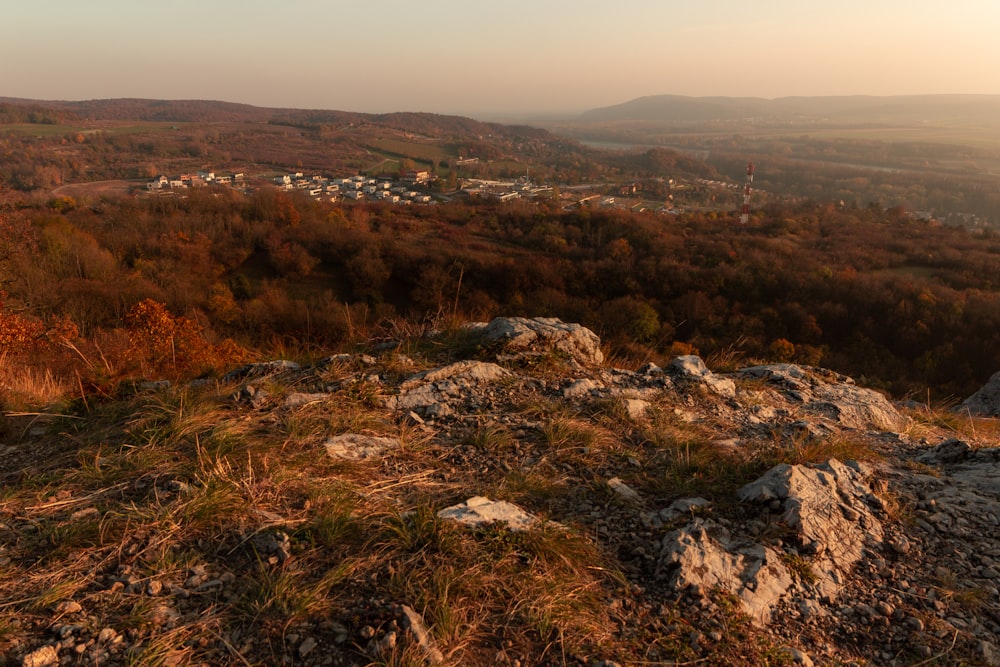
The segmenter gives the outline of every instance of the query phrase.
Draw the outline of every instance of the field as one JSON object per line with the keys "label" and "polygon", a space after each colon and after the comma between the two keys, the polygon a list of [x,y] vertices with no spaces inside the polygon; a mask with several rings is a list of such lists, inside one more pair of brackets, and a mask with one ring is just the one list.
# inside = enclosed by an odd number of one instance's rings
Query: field
{"label": "field", "polygon": [[446,150],[439,145],[430,143],[391,138],[380,138],[370,142],[369,147],[387,155],[406,157],[422,162],[435,163],[456,158],[457,154]]}

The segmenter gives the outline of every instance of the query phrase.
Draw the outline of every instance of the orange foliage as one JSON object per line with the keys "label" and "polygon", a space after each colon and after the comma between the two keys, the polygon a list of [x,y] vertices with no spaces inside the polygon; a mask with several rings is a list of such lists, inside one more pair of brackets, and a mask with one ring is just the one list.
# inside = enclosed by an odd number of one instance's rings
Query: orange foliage
{"label": "orange foliage", "polygon": [[8,351],[14,353],[26,353],[36,351],[46,344],[45,337],[46,329],[42,322],[29,319],[4,309],[0,302],[0,350]]}
{"label": "orange foliage", "polygon": [[681,341],[674,341],[670,344],[669,351],[669,355],[672,357],[692,355],[699,355],[700,353],[697,347],[688,343]]}
{"label": "orange foliage", "polygon": [[213,344],[205,337],[202,325],[189,318],[171,315],[164,304],[147,298],[130,309],[126,316],[126,323],[129,340],[128,360],[137,365],[142,372],[148,374],[171,374],[175,376],[192,376],[211,371],[216,371],[245,361],[248,356],[247,351],[228,339],[219,344]]}

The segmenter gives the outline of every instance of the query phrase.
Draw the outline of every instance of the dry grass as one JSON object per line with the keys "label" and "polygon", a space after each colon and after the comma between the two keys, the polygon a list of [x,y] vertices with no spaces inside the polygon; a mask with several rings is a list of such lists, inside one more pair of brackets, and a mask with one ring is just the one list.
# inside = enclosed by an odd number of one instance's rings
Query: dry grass
{"label": "dry grass", "polygon": [[[518,535],[499,527],[475,532],[438,519],[436,510],[479,491],[485,484],[466,472],[441,482],[441,448],[425,430],[390,420],[379,405],[377,386],[347,382],[328,398],[293,408],[274,407],[256,414],[231,402],[236,387],[212,385],[161,389],[95,405],[85,419],[70,425],[57,436],[73,446],[73,456],[40,468],[4,493],[2,507],[18,537],[7,542],[0,593],[9,603],[0,619],[0,655],[16,655],[16,638],[35,623],[43,630],[58,604],[71,600],[100,613],[100,624],[128,634],[127,651],[115,655],[126,664],[256,663],[262,654],[280,662],[288,629],[334,617],[356,632],[359,623],[390,631],[385,619],[357,620],[359,600],[400,601],[420,610],[450,664],[491,664],[497,650],[483,647],[505,645],[511,654],[556,660],[608,640],[607,589],[621,584],[613,565],[590,538],[563,529],[545,528]],[[548,456],[531,472],[513,471],[486,484],[519,501],[561,489],[555,465],[589,466],[617,445],[608,428],[540,405],[545,418],[535,443]],[[325,437],[350,432],[395,436],[403,449],[377,462],[339,463],[328,459],[321,445]],[[485,455],[508,456],[520,445],[507,428],[494,424],[469,431],[461,443]],[[359,664],[420,664],[424,658],[409,641],[384,650],[351,640]],[[227,583],[182,597],[149,597],[152,582],[166,590],[198,591],[187,582],[198,567]],[[275,377],[264,382],[277,407],[289,392],[304,389]],[[279,558],[268,551],[267,535],[287,534],[290,553]],[[343,380],[352,369],[330,367],[324,372],[331,383]],[[21,624],[8,631],[5,619]]]}
{"label": "dry grass", "polygon": [[75,389],[74,385],[64,378],[59,378],[48,368],[38,368],[20,363],[14,359],[5,351],[0,351],[0,404],[8,411],[32,411],[62,403]]}
{"label": "dry grass", "polygon": [[[50,637],[53,624],[76,623],[76,618],[56,619],[58,605],[71,600],[83,606],[82,641],[109,626],[126,638],[120,652],[91,661],[115,664],[275,664],[298,660],[294,637],[316,637],[321,648],[351,665],[422,665],[425,657],[400,628],[392,605],[408,604],[422,614],[432,638],[450,665],[572,664],[614,657],[622,661],[695,661],[737,664],[743,654],[770,664],[782,664],[723,597],[716,618],[691,620],[662,609],[661,589],[644,598],[634,585],[637,565],[621,535],[600,532],[605,509],[613,522],[638,512],[608,491],[607,480],[620,475],[650,503],[696,494],[714,501],[713,512],[726,512],[738,489],[778,461],[815,462],[831,457],[865,459],[865,442],[842,439],[747,443],[738,450],[717,443],[728,435],[718,424],[688,421],[665,400],[641,418],[631,416],[621,398],[570,404],[527,382],[496,387],[513,405],[459,422],[415,426],[382,407],[386,383],[364,379],[376,372],[384,378],[414,374],[428,360],[453,354],[431,336],[405,350],[419,360],[413,366],[388,355],[373,367],[354,358],[311,373],[287,373],[248,380],[269,396],[256,406],[235,400],[242,386],[212,383],[139,392],[114,400],[94,401],[79,419],[61,420],[32,442],[58,454],[18,473],[0,495],[0,557],[6,558],[0,578],[0,657],[14,661],[24,654],[24,637],[36,645]],[[473,530],[439,518],[437,512],[477,494],[514,502],[542,519],[536,529],[515,533],[499,525]],[[346,433],[392,436],[403,445],[381,457],[359,461],[334,461],[322,446],[327,437]],[[691,648],[690,634],[699,627],[725,630],[725,639],[711,648]],[[285,405],[292,392],[314,393],[321,386],[332,392],[303,405]],[[647,610],[623,612],[620,600],[655,600]],[[531,369],[547,379],[558,360],[542,360]],[[330,623],[343,627],[348,637],[334,645],[335,631],[318,629]],[[462,331],[444,335],[464,344]]]}
{"label": "dry grass", "polygon": [[1000,419],[977,417],[966,411],[957,410],[953,403],[936,406],[923,406],[905,411],[910,420],[906,435],[912,439],[953,437],[964,440],[975,446],[994,447],[1000,445]]}

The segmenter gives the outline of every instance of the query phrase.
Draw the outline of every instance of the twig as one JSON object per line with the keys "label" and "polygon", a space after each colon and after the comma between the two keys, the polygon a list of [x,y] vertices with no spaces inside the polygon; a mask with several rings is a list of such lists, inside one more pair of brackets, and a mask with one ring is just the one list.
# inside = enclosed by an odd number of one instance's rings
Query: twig
{"label": "twig", "polygon": [[31,602],[35,602],[38,600],[37,596],[28,598],[1,603],[0,604],[0,609],[15,606],[26,603]]}
{"label": "twig", "polygon": [[51,417],[82,420],[85,418],[73,415],[69,415],[56,413],[28,412],[9,412],[4,414],[9,417]]}
{"label": "twig", "polygon": [[968,415],[969,420],[973,438],[974,442],[978,440],[976,433],[975,424],[973,417],[971,414],[971,410],[969,406],[966,406],[966,410]]}
{"label": "twig", "polygon": [[213,630],[207,629],[208,633],[215,637],[224,644],[229,651],[245,665],[248,667],[253,667],[253,665],[226,639],[221,635]]}
{"label": "twig", "polygon": [[387,480],[371,484],[364,488],[367,491],[371,491],[365,496],[367,497],[377,492],[384,491],[396,487],[419,481],[432,475],[434,471],[425,471],[427,472],[417,473],[392,481]]}
{"label": "twig", "polygon": [[100,496],[113,491],[122,489],[127,487],[130,483],[124,482],[107,488],[99,490],[86,496],[59,501],[25,508],[26,510],[31,511],[50,509],[83,503]]}
{"label": "twig", "polygon": [[954,648],[956,644],[959,631],[956,629],[952,642],[949,648],[943,652],[939,654],[917,663],[915,663],[910,667],[918,667],[935,661],[949,654]]}
{"label": "twig", "polygon": [[82,383],[82,379],[78,371],[76,374],[78,381],[79,388],[81,393],[81,398],[84,406],[89,414],[90,412],[90,408],[86,398],[85,392]]}

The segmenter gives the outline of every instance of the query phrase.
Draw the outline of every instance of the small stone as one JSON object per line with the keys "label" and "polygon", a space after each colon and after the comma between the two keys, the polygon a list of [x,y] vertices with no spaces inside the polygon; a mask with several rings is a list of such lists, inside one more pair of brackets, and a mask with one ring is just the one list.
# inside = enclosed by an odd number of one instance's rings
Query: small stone
{"label": "small stone", "polygon": [[100,514],[99,509],[92,507],[88,507],[75,512],[70,516],[71,520],[78,521],[93,517],[99,516]]}
{"label": "small stone", "polygon": [[789,656],[794,664],[804,667],[813,667],[813,662],[809,656],[798,648],[785,646],[780,650]]}
{"label": "small stone", "polygon": [[993,644],[984,640],[980,640],[977,644],[976,651],[979,657],[983,659],[983,663],[989,667],[1000,667],[1000,650]]}
{"label": "small stone", "polygon": [[44,646],[26,655],[21,662],[22,667],[50,667],[59,664],[58,652],[56,648],[52,646]]}
{"label": "small stone", "polygon": [[364,626],[359,630],[359,634],[362,639],[368,640],[374,637],[375,633],[375,629],[370,626]]}
{"label": "small stone", "polygon": [[56,607],[55,612],[60,615],[71,614],[82,612],[82,606],[76,601],[69,600],[62,602]]}
{"label": "small stone", "polygon": [[424,653],[425,661],[433,666],[444,662],[444,656],[434,643],[427,629],[423,619],[415,610],[406,605],[399,606],[400,622],[403,628],[407,630]]}
{"label": "small stone", "polygon": [[163,589],[163,583],[155,579],[150,581],[147,585],[146,589],[146,593],[151,596],[155,596],[160,595]]}
{"label": "small stone", "polygon": [[641,499],[639,493],[629,486],[622,480],[617,477],[609,479],[607,483],[610,488],[623,499],[630,501],[637,501]]}
{"label": "small stone", "polygon": [[107,627],[102,629],[98,635],[97,640],[100,643],[111,643],[118,635],[116,631],[111,628]]}
{"label": "small stone", "polygon": [[889,617],[893,615],[894,609],[893,607],[884,601],[880,601],[874,604],[875,610],[885,617]]}
{"label": "small stone", "polygon": [[861,516],[859,512],[846,504],[840,503],[840,509],[845,518],[849,521],[857,521]]}
{"label": "small stone", "polygon": [[298,647],[298,653],[301,659],[307,656],[316,648],[317,644],[316,640],[311,637],[307,637]]}
{"label": "small stone", "polygon": [[378,641],[375,651],[378,655],[386,656],[391,653],[397,644],[398,637],[396,631],[389,631]]}

